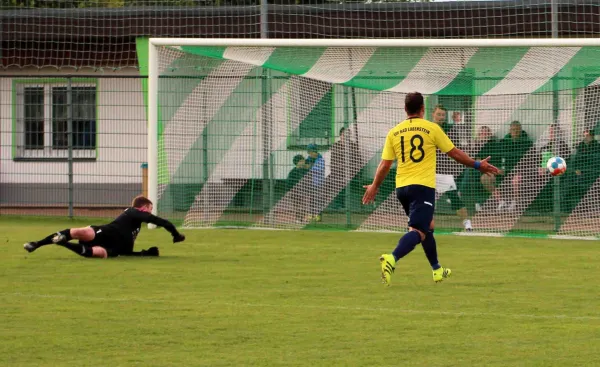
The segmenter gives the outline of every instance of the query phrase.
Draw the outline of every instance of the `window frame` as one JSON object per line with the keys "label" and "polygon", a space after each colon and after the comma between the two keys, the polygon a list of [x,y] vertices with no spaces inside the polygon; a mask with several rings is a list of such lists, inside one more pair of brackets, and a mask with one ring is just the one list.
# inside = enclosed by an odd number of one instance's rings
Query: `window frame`
{"label": "window frame", "polygon": [[[45,78],[43,79],[12,79],[12,161],[46,162],[57,161],[68,161],[68,149],[59,148],[53,149],[53,140],[52,130],[53,126],[52,107],[52,87],[67,87],[69,78]],[[44,147],[41,149],[25,149],[25,142],[24,99],[24,90],[29,86],[38,86],[44,88]],[[73,161],[97,161],[98,157],[99,137],[99,96],[98,79],[92,78],[71,78],[71,83],[72,87],[95,87],[95,147],[88,149],[73,149]],[[28,156],[28,152],[40,151],[44,152],[39,156]],[[18,96],[20,92],[22,97]]]}

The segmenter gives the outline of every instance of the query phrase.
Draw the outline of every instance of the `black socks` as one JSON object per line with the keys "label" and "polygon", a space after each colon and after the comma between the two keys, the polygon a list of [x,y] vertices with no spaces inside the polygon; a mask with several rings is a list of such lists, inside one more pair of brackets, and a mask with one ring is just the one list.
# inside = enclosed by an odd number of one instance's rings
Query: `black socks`
{"label": "black socks", "polygon": [[50,235],[39,241],[37,241],[38,247],[46,245],[51,244],[53,243],[52,239],[59,234],[60,234],[64,235],[67,242],[72,239],[71,235],[70,234],[70,229],[67,229],[54,233]]}
{"label": "black socks", "polygon": [[62,243],[57,245],[64,247],[81,256],[86,257],[93,257],[93,252],[92,248],[84,245],[78,244],[66,243]]}

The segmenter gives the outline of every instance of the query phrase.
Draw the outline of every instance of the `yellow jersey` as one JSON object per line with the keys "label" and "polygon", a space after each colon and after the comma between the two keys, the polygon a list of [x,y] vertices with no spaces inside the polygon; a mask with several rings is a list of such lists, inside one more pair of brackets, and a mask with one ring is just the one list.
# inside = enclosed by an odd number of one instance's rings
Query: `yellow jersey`
{"label": "yellow jersey", "polygon": [[382,160],[397,160],[396,188],[411,185],[420,185],[435,188],[436,178],[436,149],[440,149],[444,154],[454,148],[454,144],[438,124],[419,118],[410,118],[403,121],[390,130],[387,136],[382,154]]}

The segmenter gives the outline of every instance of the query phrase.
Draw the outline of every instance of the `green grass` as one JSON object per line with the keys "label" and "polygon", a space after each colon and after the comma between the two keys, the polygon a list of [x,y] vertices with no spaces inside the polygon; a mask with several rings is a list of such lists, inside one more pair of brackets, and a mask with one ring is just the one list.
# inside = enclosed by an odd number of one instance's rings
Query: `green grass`
{"label": "green grass", "polygon": [[600,316],[596,279],[599,274],[600,247],[597,242],[438,236],[439,254],[443,264],[453,269],[453,278],[441,284],[433,283],[427,261],[419,247],[399,264],[391,288],[380,285],[378,255],[393,249],[398,235],[310,231],[188,230],[186,243],[173,245],[167,232],[143,230],[136,247],[161,246],[162,258],[123,258],[99,260],[83,259],[62,248],[48,246],[28,255],[21,247],[23,243],[82,222],[0,218],[2,253],[0,260],[0,366],[349,366],[600,366],[597,344]]}

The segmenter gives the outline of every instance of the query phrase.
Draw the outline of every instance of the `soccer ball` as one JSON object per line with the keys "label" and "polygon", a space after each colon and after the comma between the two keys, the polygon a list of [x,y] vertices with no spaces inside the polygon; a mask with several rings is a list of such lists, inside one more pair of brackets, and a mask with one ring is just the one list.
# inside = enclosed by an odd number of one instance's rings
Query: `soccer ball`
{"label": "soccer ball", "polygon": [[567,166],[566,168],[566,163],[564,159],[560,157],[551,157],[547,162],[547,168],[548,170],[552,176],[559,176],[565,173]]}

